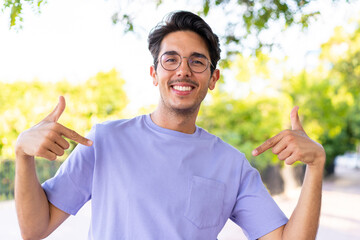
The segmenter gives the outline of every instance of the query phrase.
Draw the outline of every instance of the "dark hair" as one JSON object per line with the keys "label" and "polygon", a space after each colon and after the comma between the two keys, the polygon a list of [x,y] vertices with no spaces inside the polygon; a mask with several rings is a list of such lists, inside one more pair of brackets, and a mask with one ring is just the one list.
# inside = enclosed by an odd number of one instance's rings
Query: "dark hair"
{"label": "dark hair", "polygon": [[155,69],[157,68],[157,60],[159,55],[161,42],[166,35],[173,32],[190,30],[200,35],[207,45],[210,56],[210,60],[213,66],[211,66],[211,74],[213,73],[220,58],[220,48],[219,39],[217,35],[213,33],[212,29],[210,27],[202,18],[197,15],[190,12],[184,11],[175,11],[177,12],[172,12],[161,22],[153,29],[151,31],[148,37],[148,47],[153,57]]}

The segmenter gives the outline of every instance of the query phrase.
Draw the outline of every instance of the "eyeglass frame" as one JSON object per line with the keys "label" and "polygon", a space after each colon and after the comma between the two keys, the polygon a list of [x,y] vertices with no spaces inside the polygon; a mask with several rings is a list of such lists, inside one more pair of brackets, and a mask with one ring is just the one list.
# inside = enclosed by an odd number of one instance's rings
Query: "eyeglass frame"
{"label": "eyeglass frame", "polygon": [[[161,67],[167,71],[174,71],[178,69],[181,65],[183,61],[183,58],[187,58],[187,62],[186,60],[188,66],[191,71],[191,72],[198,73],[202,73],[206,71],[209,67],[215,69],[215,68],[210,60],[203,54],[195,52],[190,55],[189,57],[181,56],[178,52],[174,51],[169,51],[165,52],[159,57],[155,63],[155,66],[160,62]],[[178,66],[174,69],[170,70],[166,69],[163,65],[161,59],[165,54],[174,55],[178,55],[180,58],[180,62]],[[200,56],[205,59],[206,59],[208,63],[206,67],[203,71],[199,72],[195,71],[190,67],[189,60],[192,56]]]}

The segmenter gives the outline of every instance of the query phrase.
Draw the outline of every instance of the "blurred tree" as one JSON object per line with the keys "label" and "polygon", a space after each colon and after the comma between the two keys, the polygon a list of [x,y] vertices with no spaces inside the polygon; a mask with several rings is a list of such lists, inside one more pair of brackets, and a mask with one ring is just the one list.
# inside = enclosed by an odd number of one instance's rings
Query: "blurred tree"
{"label": "blurred tree", "polygon": [[198,125],[218,136],[226,142],[238,149],[245,154],[249,161],[261,171],[265,169],[268,165],[272,165],[278,162],[278,158],[269,151],[265,152],[260,158],[256,158],[251,155],[252,150],[259,146],[266,140],[277,134],[287,126],[290,120],[285,118],[290,115],[285,112],[289,107],[283,97],[249,97],[245,99],[238,99],[230,98],[228,94],[219,91],[212,95],[213,99],[212,103],[202,108],[198,121]]}
{"label": "blurred tree", "polygon": [[[55,83],[41,82],[37,81],[29,82],[0,83],[1,94],[0,95],[0,200],[9,199],[13,198],[14,176],[14,146],[19,133],[34,125],[45,117],[55,106],[59,95],[65,95],[67,105],[65,111],[59,120],[60,123],[84,135],[88,132],[93,124],[110,119],[120,118],[124,118],[124,110],[127,105],[128,101],[124,88],[125,81],[121,77],[117,71],[114,69],[106,73],[101,72],[87,81],[76,85],[70,83],[65,80]],[[70,141],[70,147],[66,152],[64,156],[57,159],[61,161],[49,161],[41,159],[36,159],[37,172],[40,183],[53,176],[63,160],[67,157],[76,145],[75,141]]]}
{"label": "blurred tree", "polygon": [[285,77],[283,86],[284,92],[290,96],[292,104],[302,106],[301,112],[302,122],[307,133],[311,138],[323,144],[327,155],[326,170],[329,175],[334,172],[334,158],[338,155],[343,154],[346,150],[350,150],[352,146],[344,131],[348,126],[346,119],[353,104],[353,99],[351,94],[345,89],[338,89],[333,85],[328,77],[323,77],[314,71],[313,73],[303,73],[297,76],[289,76]]}
{"label": "blurred tree", "polygon": [[[260,35],[270,28],[274,27],[283,31],[293,25],[301,26],[302,29],[306,29],[314,18],[320,13],[321,9],[314,9],[313,4],[317,0],[290,0],[286,1],[276,0],[231,0],[203,0],[199,1],[191,1],[191,5],[200,15],[207,16],[213,14],[218,15],[220,10],[226,16],[224,28],[225,30],[222,36],[225,44],[229,46],[227,53],[236,53],[241,52],[244,48],[258,50],[266,46],[271,48],[274,44],[273,40],[268,37],[261,37]],[[123,27],[124,32],[135,32],[141,29],[141,24],[137,23],[137,11],[132,11],[129,9],[137,9],[133,5],[141,6],[143,4],[140,0],[128,2],[117,0],[122,7],[111,16],[113,24],[120,23]],[[2,6],[2,10],[11,9],[10,14],[10,28],[16,26],[21,26],[23,10],[24,5],[28,5],[36,11],[40,12],[40,10],[46,2],[42,0],[28,0],[24,1],[16,0],[6,0]],[[153,0],[154,10],[158,7],[167,3],[171,4],[169,0]],[[334,0],[331,2],[348,2],[351,0]]]}
{"label": "blurred tree", "polygon": [[[234,85],[236,90],[221,88],[213,93],[210,100],[200,112],[199,125],[222,138],[246,154],[252,163],[261,169],[270,163],[277,163],[276,157],[269,152],[262,158],[253,158],[250,154],[253,148],[280,131],[289,127],[288,114],[292,106],[296,105],[300,106],[300,115],[305,130],[311,138],[323,144],[327,154],[326,170],[327,174],[333,174],[335,157],[349,151],[354,151],[356,145],[360,143],[360,23],[358,29],[348,34],[341,28],[336,29],[334,35],[327,43],[322,46],[319,66],[311,71],[304,70],[299,73],[286,73],[281,82],[275,80],[274,73],[278,68],[273,69],[269,63],[272,59],[261,53],[254,57],[245,57],[239,54],[235,61],[230,63],[229,70],[235,73],[235,81],[243,85]],[[231,84],[232,79],[228,77],[225,81]],[[233,94],[237,92],[246,92],[241,95]]]}
{"label": "blurred tree", "polygon": [[269,151],[265,152],[261,157],[256,158],[251,155],[252,150],[259,146],[266,140],[277,134],[282,130],[290,127],[290,120],[289,115],[291,110],[290,99],[279,91],[279,82],[273,74],[274,70],[270,62],[274,61],[264,54],[258,54],[258,57],[252,56],[245,57],[241,55],[237,55],[236,60],[230,63],[229,70],[236,76],[233,78],[225,75],[226,80],[220,79],[233,86],[230,90],[221,85],[211,92],[210,99],[204,103],[201,109],[197,124],[212,133],[216,135],[245,154],[249,161],[261,171],[265,169],[268,165],[279,164],[279,159]]}
{"label": "blurred tree", "polygon": [[323,44],[320,56],[320,63],[317,69],[312,72],[304,72],[297,76],[286,76],[284,84],[284,88],[295,104],[306,106],[304,114],[304,121],[310,128],[310,134],[317,136],[319,141],[324,145],[327,155],[326,170],[328,175],[334,173],[334,161],[336,156],[341,155],[348,151],[355,151],[356,146],[360,141],[360,56],[360,24],[358,24],[356,30],[350,33],[346,32],[341,26],[335,29],[334,35],[327,43]]}
{"label": "blurred tree", "polygon": [[[125,81],[122,79],[117,71],[114,69],[106,73],[100,72],[94,77],[83,83],[76,85],[71,84],[65,80],[56,83],[38,82],[40,81],[28,82],[0,83],[1,92],[0,99],[0,153],[1,159],[14,159],[14,155],[13,148],[18,135],[23,131],[34,125],[45,117],[55,106],[59,95],[65,95],[67,105],[64,113],[58,122],[77,131],[81,134],[86,134],[90,129],[93,124],[110,119],[119,118],[124,117],[123,109],[127,106],[128,100],[124,88]],[[71,142],[72,146],[67,152],[64,157],[74,148],[75,143]]]}

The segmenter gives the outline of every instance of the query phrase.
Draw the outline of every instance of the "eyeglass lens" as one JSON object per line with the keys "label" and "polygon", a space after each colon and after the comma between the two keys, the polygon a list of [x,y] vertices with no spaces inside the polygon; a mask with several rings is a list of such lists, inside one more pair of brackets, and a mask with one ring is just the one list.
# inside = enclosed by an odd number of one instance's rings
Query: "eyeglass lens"
{"label": "eyeglass lens", "polygon": [[[203,72],[208,68],[209,62],[207,58],[201,55],[192,55],[187,59],[188,65],[193,72],[199,73]],[[160,60],[163,67],[165,69],[170,71],[175,70],[181,65],[182,61],[182,57],[178,54],[174,53],[174,54],[170,53],[166,53],[162,55]]]}

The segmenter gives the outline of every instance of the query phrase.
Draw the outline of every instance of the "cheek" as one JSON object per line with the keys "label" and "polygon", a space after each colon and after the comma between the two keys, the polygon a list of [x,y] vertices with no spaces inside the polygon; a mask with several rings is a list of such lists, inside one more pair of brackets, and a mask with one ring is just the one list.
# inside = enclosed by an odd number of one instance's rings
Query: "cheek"
{"label": "cheek", "polygon": [[171,78],[171,72],[162,70],[163,69],[158,68],[156,76],[157,80],[160,83],[158,84],[162,83],[167,82],[167,80]]}

